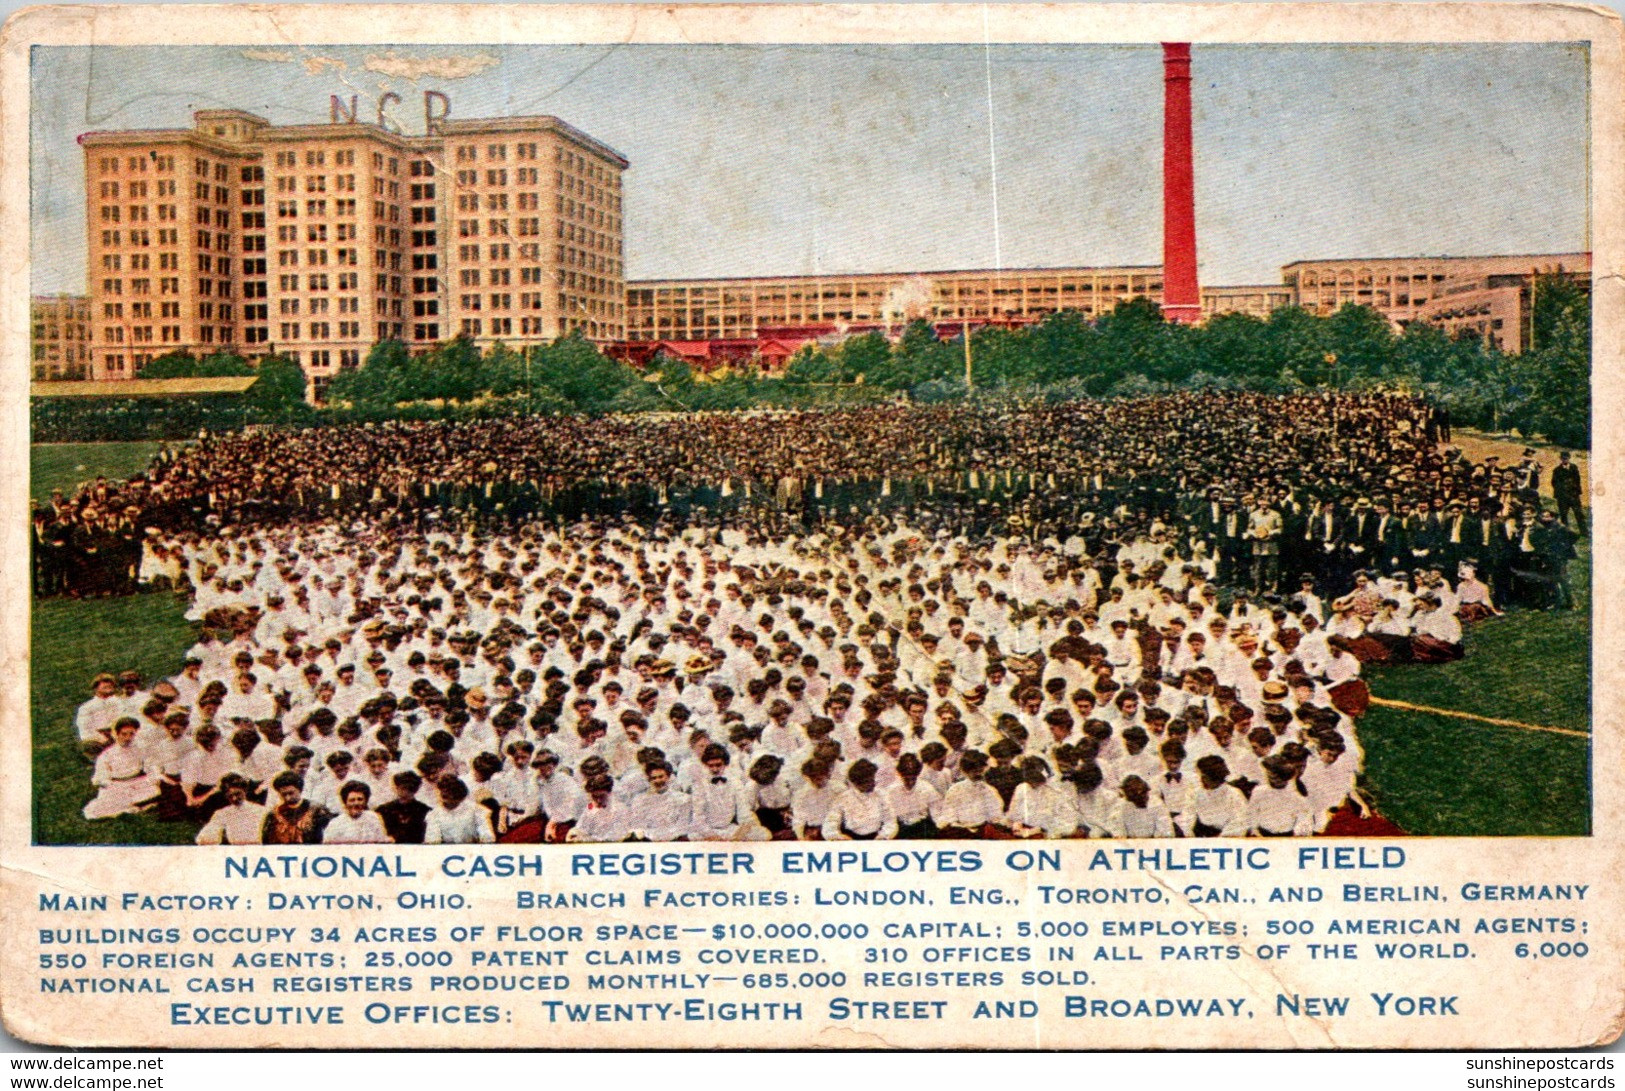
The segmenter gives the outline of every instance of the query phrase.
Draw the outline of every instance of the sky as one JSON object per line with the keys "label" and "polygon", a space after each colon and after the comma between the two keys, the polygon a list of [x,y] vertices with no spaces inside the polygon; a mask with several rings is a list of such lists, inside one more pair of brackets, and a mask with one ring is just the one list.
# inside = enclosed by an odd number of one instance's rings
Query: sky
{"label": "sky", "polygon": [[[632,162],[625,178],[624,231],[628,279],[1160,263],[1162,62],[1156,45],[667,46],[663,45],[390,47],[35,47],[31,125],[33,291],[84,291],[83,159],[75,137],[89,130],[189,127],[193,109],[241,107],[281,124],[327,122],[330,95],[359,95],[365,117],[385,90],[402,95],[393,115],[404,132],[421,133],[423,90],[447,93],[453,118],[553,114],[614,147]],[[1582,251],[1587,248],[1587,73],[1584,47],[1557,44],[1470,45],[1197,45],[1193,65],[1199,275],[1204,285],[1275,283],[1286,262],[1323,257]]]}

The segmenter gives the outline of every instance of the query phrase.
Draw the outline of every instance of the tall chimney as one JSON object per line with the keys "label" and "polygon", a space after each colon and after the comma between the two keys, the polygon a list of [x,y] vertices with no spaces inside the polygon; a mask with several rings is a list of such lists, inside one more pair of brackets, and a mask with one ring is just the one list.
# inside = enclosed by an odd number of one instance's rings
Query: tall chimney
{"label": "tall chimney", "polygon": [[1163,276],[1163,316],[1170,322],[1195,323],[1201,319],[1201,299],[1197,273],[1191,106],[1190,43],[1163,43],[1165,86]]}

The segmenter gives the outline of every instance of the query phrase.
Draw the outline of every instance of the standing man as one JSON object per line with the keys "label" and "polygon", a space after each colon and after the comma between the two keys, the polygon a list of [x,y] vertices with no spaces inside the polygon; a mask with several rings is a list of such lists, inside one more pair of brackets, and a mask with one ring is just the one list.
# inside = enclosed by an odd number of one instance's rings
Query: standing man
{"label": "standing man", "polygon": [[1261,593],[1276,591],[1280,572],[1280,540],[1282,532],[1282,518],[1280,513],[1270,506],[1269,497],[1261,492],[1249,517],[1247,534],[1252,544],[1254,587]]}
{"label": "standing man", "polygon": [[1585,516],[1582,504],[1581,481],[1579,468],[1571,459],[1571,454],[1567,450],[1560,452],[1559,465],[1552,470],[1550,482],[1557,509],[1557,522],[1566,527],[1568,521],[1567,517],[1570,512],[1574,514],[1576,536],[1585,537]]}

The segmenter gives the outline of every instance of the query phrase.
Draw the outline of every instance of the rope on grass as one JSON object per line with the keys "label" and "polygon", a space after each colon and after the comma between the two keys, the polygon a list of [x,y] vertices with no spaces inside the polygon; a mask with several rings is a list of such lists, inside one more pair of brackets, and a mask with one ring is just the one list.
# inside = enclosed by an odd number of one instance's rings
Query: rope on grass
{"label": "rope on grass", "polygon": [[1590,732],[1544,725],[1531,724],[1514,720],[1489,717],[1463,712],[1372,696],[1369,702],[1374,705],[1510,727],[1531,731],[1549,733],[1582,738],[1590,738]]}

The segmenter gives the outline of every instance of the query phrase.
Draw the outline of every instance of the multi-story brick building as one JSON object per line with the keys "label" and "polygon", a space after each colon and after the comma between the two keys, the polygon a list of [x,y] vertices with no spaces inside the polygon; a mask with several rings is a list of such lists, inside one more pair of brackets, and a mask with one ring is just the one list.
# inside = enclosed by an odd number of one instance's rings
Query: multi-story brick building
{"label": "multi-story brick building", "polygon": [[1424,317],[1449,284],[1492,277],[1516,276],[1527,278],[1539,272],[1590,273],[1590,253],[1444,257],[1395,257],[1298,260],[1282,267],[1282,283],[1292,291],[1293,302],[1314,314],[1327,315],[1347,303],[1372,306],[1400,325]]}
{"label": "multi-story brick building", "polygon": [[1111,310],[1118,302],[1140,296],[1160,298],[1162,287],[1160,266],[1053,268],[1049,269],[981,270],[909,273],[634,281],[627,285],[627,340],[638,341],[756,338],[760,329],[864,325],[900,325],[914,319],[992,321],[1031,319],[1060,310],[1075,309],[1089,317]]}
{"label": "multi-story brick building", "polygon": [[359,366],[372,343],[392,338],[423,346],[466,332],[481,343],[541,343],[578,329],[606,341],[623,336],[625,309],[620,176],[629,163],[614,150],[553,117],[441,121],[424,137],[407,136],[339,114],[332,124],[279,126],[240,110],[199,110],[192,129],[87,133],[79,140],[85,150],[92,342],[90,371],[98,379],[133,378],[142,365],[165,352],[233,349],[257,356],[273,351],[296,358],[319,388],[341,369]]}
{"label": "multi-story brick building", "polygon": [[89,299],[82,295],[57,294],[36,296],[31,299],[31,344],[32,378],[37,381],[84,379],[89,375],[91,325]]}

